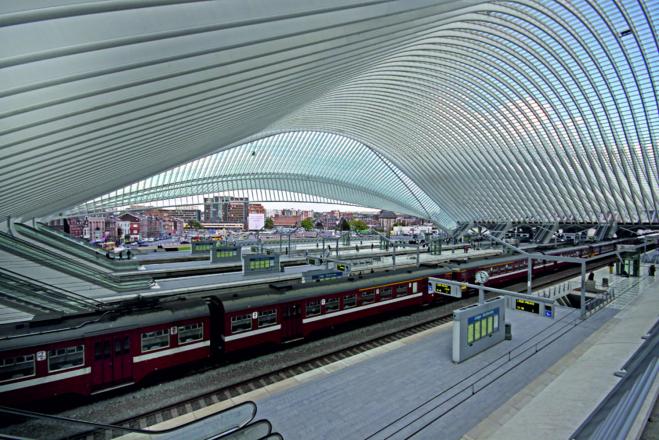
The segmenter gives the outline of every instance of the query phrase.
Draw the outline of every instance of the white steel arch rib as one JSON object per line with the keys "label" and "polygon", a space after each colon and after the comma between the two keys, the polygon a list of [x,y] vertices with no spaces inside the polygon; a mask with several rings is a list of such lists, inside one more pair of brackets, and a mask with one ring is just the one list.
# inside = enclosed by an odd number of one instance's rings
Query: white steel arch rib
{"label": "white steel arch rib", "polygon": [[[352,204],[368,204],[427,217],[446,227],[469,220],[602,220],[607,217],[626,222],[656,221],[658,207],[659,57],[656,27],[659,3],[646,1],[604,2],[587,0],[444,1],[439,0],[211,1],[107,1],[91,3],[55,0],[48,2],[3,2],[0,6],[0,39],[12,42],[0,48],[0,216],[25,217],[46,215],[79,205],[83,209],[206,193],[208,189],[271,190]],[[277,140],[275,150],[289,159],[267,169],[250,169],[245,153],[264,139]],[[359,177],[333,162],[333,156],[347,149],[371,172]],[[310,166],[305,155],[310,144],[320,146],[326,166]]]}
{"label": "white steel arch rib", "polygon": [[89,213],[160,201],[159,207],[203,204],[203,198],[194,196],[222,193],[249,196],[250,200],[334,203],[373,207],[407,213],[433,220],[439,224],[453,226],[452,222],[432,200],[390,162],[364,145],[351,139],[331,133],[306,131],[278,133],[213,154],[164,172],[97,198],[70,210],[69,214]]}

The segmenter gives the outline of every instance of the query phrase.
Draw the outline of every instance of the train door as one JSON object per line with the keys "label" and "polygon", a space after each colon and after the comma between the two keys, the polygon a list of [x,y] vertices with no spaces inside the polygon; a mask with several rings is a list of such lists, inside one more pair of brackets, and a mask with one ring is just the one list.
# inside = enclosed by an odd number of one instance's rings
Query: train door
{"label": "train door", "polygon": [[133,364],[132,360],[131,339],[129,334],[96,338],[93,345],[92,376],[92,385],[94,389],[105,388],[128,382],[132,382],[133,373],[132,368]]}
{"label": "train door", "polygon": [[283,323],[283,337],[284,341],[288,341],[303,338],[301,304],[290,304],[284,306]]}

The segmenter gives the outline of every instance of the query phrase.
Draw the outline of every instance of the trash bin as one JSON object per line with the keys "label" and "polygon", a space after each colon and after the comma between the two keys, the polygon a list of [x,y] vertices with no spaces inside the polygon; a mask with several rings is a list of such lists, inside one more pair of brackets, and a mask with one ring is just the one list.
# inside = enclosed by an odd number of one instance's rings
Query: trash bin
{"label": "trash bin", "polygon": [[505,340],[511,340],[512,338],[512,334],[511,323],[505,323]]}
{"label": "trash bin", "polygon": [[607,278],[603,278],[602,281],[602,287],[608,287],[609,285],[609,279]]}

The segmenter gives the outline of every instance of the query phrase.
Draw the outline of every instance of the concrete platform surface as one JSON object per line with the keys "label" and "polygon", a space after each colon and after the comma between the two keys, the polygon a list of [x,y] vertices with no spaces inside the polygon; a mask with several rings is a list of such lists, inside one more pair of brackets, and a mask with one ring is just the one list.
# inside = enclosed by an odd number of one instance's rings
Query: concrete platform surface
{"label": "concrete platform surface", "polygon": [[[659,311],[659,280],[645,276],[640,278],[624,278],[611,276],[614,280],[618,297],[608,308],[621,311],[580,344],[568,355],[552,366],[503,406],[492,414],[464,437],[465,440],[488,439],[514,440],[519,439],[567,439],[581,424],[609,392],[621,379],[612,374],[620,369],[642,343],[641,337],[648,332],[657,319]],[[518,405],[526,396],[530,398],[524,405]]]}
{"label": "concrete platform surface", "polygon": [[[612,317],[615,312],[604,309],[585,321],[575,321],[577,311],[558,307],[556,321],[523,312],[507,310],[507,316],[513,327],[513,341],[506,341],[458,365],[451,361],[451,323],[421,334],[301,375],[234,399],[234,403],[246,398],[256,401],[260,417],[268,418],[287,439],[399,439],[411,437],[425,439],[459,439],[486,415],[495,410]],[[505,370],[510,371],[493,382],[493,378]],[[560,337],[548,346],[548,338]],[[509,351],[513,360],[507,361]],[[472,383],[476,394],[472,396]]]}
{"label": "concrete platform surface", "polygon": [[[582,322],[576,310],[557,307],[557,319],[551,320],[519,311],[507,310],[507,320],[513,324],[513,341],[506,341],[457,366],[450,361],[451,324],[446,324],[298,375],[196,411],[190,417],[197,418],[247,400],[254,400],[258,405],[258,418],[268,418],[287,439],[456,439],[523,438],[528,439],[567,438],[581,421],[570,419],[569,411],[549,413],[538,397],[582,358],[587,359],[591,353],[602,355],[576,370],[579,387],[567,382],[567,388],[551,392],[555,408],[565,408],[572,399],[585,415],[598,404],[597,396],[603,397],[607,392],[591,390],[593,382],[610,382],[612,375],[626,360],[625,354],[615,358],[607,346],[627,347],[629,356],[641,342],[637,333],[644,334],[643,319],[649,322],[656,318],[658,283],[649,279],[611,277],[618,290],[619,299]],[[601,375],[596,364],[603,360],[615,366]],[[177,418],[156,425],[160,428],[175,426],[181,422]],[[547,431],[538,431],[538,422],[544,417]],[[612,336],[605,336],[620,325],[627,325]],[[536,413],[522,413],[535,407]],[[514,424],[519,432],[508,431]]]}

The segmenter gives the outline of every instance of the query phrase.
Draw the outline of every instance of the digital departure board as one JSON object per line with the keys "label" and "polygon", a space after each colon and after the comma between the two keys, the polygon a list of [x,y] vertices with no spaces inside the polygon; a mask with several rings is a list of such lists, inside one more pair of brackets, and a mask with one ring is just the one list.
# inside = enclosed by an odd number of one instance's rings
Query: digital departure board
{"label": "digital departure board", "polygon": [[534,301],[527,300],[521,299],[516,299],[516,305],[515,309],[532,313],[540,314],[540,304]]}
{"label": "digital departure board", "polygon": [[438,293],[449,295],[451,294],[451,286],[447,284],[437,283],[435,285],[435,291]]}

